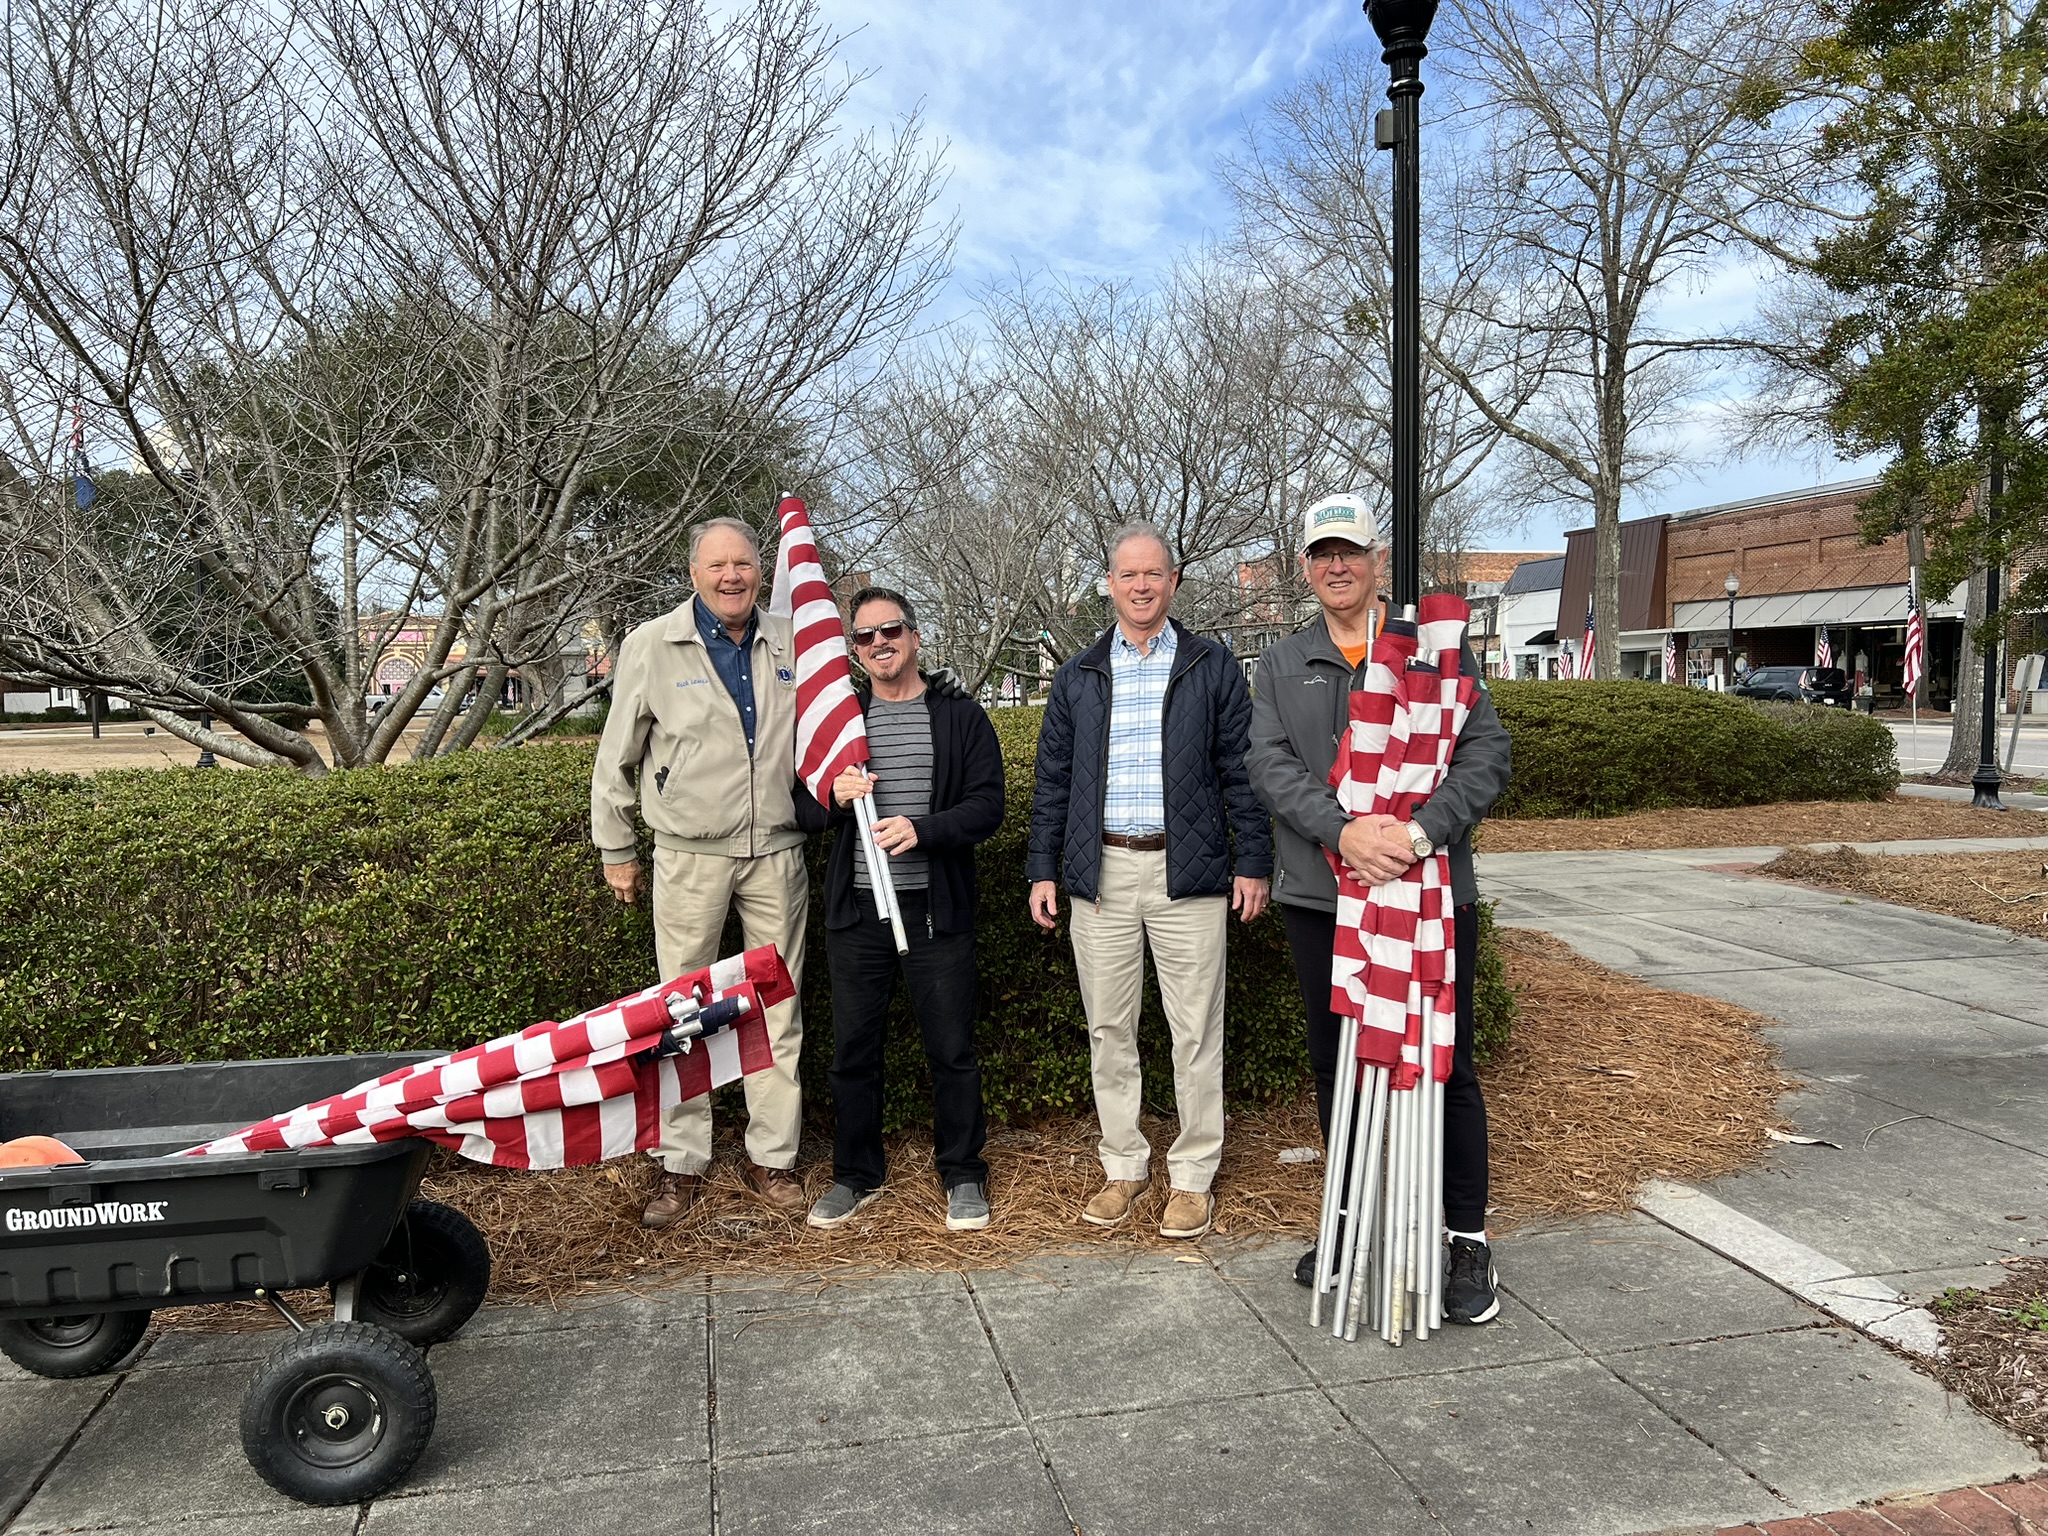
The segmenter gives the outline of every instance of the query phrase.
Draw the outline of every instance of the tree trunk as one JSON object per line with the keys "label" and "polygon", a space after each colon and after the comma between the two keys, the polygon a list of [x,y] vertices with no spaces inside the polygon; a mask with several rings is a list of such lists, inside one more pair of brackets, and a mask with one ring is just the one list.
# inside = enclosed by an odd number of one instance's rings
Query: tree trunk
{"label": "tree trunk", "polygon": [[[1596,561],[1592,589],[1595,623],[1595,641],[1592,677],[1609,680],[1621,677],[1619,593],[1622,566],[1619,497],[1601,497],[1595,504],[1595,532]],[[1583,615],[1574,615],[1572,619],[1583,622]]]}
{"label": "tree trunk", "polygon": [[1939,771],[1941,777],[1969,780],[1980,761],[1981,727],[1982,661],[1974,641],[1974,630],[1983,622],[1986,590],[1984,570],[1981,566],[1972,571],[1969,581],[1957,682],[1952,697],[1952,733],[1947,757]]}

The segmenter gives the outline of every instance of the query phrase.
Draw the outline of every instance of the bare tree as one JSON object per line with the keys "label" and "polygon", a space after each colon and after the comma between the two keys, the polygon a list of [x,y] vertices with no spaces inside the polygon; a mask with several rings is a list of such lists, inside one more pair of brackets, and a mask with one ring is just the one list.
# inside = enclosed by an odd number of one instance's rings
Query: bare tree
{"label": "bare tree", "polygon": [[[1323,72],[1276,98],[1248,131],[1242,151],[1222,167],[1239,214],[1238,246],[1275,296],[1302,360],[1289,375],[1316,398],[1298,401],[1290,415],[1305,430],[1320,433],[1330,489],[1344,489],[1347,479],[1387,497],[1391,482],[1392,266],[1389,171],[1372,135],[1372,100],[1385,81],[1376,57],[1354,52],[1339,55]],[[1430,221],[1424,245],[1424,324],[1430,336],[1429,356],[1454,359],[1465,377],[1491,377],[1505,356],[1505,340],[1485,317],[1499,311],[1495,266],[1501,252],[1488,221],[1466,217],[1473,198],[1471,171],[1452,143],[1432,148],[1425,201]],[[1495,493],[1494,456],[1502,430],[1441,367],[1424,366],[1421,528],[1426,570],[1521,520],[1522,505]],[[1528,401],[1509,392],[1494,402],[1497,415],[1514,417]],[[1522,372],[1523,390],[1543,374],[1538,367]]]}
{"label": "bare tree", "polygon": [[1667,432],[1721,357],[1744,349],[1744,338],[1665,327],[1660,305],[1725,259],[1731,234],[1755,227],[1779,202],[1777,170],[1789,130],[1772,122],[1784,110],[1806,16],[1749,0],[1449,0],[1439,55],[1455,84],[1458,120],[1484,154],[1485,194],[1469,205],[1499,256],[1477,312],[1506,344],[1477,367],[1425,340],[1431,358],[1522,451],[1529,498],[1586,505],[1595,529],[1598,674],[1619,674],[1620,520],[1624,496],[1668,468],[1676,450]]}
{"label": "bare tree", "polygon": [[[0,329],[11,456],[31,468],[0,501],[0,660],[129,696],[173,732],[249,764],[291,762],[307,770],[386,759],[415,724],[418,756],[469,745],[500,682],[514,670],[559,696],[564,643],[588,621],[631,611],[676,574],[680,533],[789,458],[819,410],[818,390],[910,319],[942,275],[947,236],[929,223],[935,171],[911,124],[892,142],[839,136],[833,123],[849,87],[810,0],[755,0],[729,12],[584,0],[310,0],[293,16],[244,0],[27,0],[10,13],[0,152]],[[124,445],[141,472],[88,510],[69,494],[54,422],[66,405],[75,375],[98,433]],[[423,663],[379,712],[365,709],[377,659],[401,627],[424,633]],[[207,732],[185,717],[203,709],[232,729]]]}

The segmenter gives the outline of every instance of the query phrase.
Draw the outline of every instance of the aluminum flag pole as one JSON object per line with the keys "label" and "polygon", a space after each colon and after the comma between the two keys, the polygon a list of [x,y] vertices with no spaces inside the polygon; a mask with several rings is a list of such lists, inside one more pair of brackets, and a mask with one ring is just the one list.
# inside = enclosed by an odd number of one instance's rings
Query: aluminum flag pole
{"label": "aluminum flag pole", "polygon": [[907,938],[903,926],[888,855],[876,843],[872,794],[854,801],[856,822],[877,906],[882,918],[890,923],[897,954],[902,955],[908,952]]}
{"label": "aluminum flag pole", "polygon": [[[1321,1326],[1323,1298],[1337,1283],[1337,1246],[1335,1238],[1347,1196],[1345,1185],[1358,1076],[1356,1053],[1358,1022],[1347,1015],[1340,1040],[1339,1069],[1334,1086],[1331,1126],[1325,1157],[1325,1189],[1317,1243],[1311,1313],[1311,1327]],[[1349,1195],[1355,1210],[1357,1195]],[[1349,1062],[1350,1072],[1342,1069]]]}

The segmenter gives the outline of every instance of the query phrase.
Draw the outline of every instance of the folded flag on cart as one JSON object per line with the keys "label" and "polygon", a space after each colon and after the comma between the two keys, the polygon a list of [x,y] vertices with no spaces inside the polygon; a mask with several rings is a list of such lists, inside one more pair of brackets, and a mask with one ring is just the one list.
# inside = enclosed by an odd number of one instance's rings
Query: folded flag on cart
{"label": "folded flag on cart", "polygon": [[[423,1138],[451,1148],[468,1159],[501,1167],[541,1170],[588,1164],[656,1146],[662,1111],[774,1064],[764,1017],[765,1009],[795,995],[790,975],[774,946],[764,946],[605,1004],[562,1022],[551,1021],[400,1070],[187,1151],[185,1155],[213,1155]],[[708,1004],[737,995],[748,1003],[734,1027],[692,1041],[682,1054],[659,1054],[673,1023],[671,998]]]}
{"label": "folded flag on cart", "polygon": [[[1358,1058],[1393,1069],[1393,1087],[1414,1088],[1426,1063],[1436,1081],[1447,1081],[1455,1039],[1455,947],[1447,854],[1440,850],[1412,863],[1400,877],[1378,886],[1365,885],[1334,855],[1330,856],[1339,887],[1331,1007],[1336,1014],[1359,1019]],[[1362,684],[1349,697],[1349,723],[1330,777],[1342,807],[1352,816],[1379,813],[1406,823],[1442,782],[1478,691],[1460,665],[1470,606],[1455,596],[1436,594],[1422,599],[1419,624],[1392,619],[1374,645]]]}

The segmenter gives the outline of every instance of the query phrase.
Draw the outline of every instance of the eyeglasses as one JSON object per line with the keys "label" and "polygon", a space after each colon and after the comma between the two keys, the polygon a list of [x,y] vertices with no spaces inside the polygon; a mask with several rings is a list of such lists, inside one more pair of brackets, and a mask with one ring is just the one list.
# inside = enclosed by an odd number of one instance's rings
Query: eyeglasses
{"label": "eyeglasses", "polygon": [[1372,551],[1356,547],[1340,546],[1332,549],[1314,550],[1308,551],[1307,558],[1312,567],[1325,570],[1339,563],[1361,566],[1372,563],[1374,556]]}
{"label": "eyeglasses", "polygon": [[878,640],[894,643],[901,640],[909,627],[905,622],[900,620],[869,627],[859,627],[852,630],[852,638],[856,648],[868,648]]}

